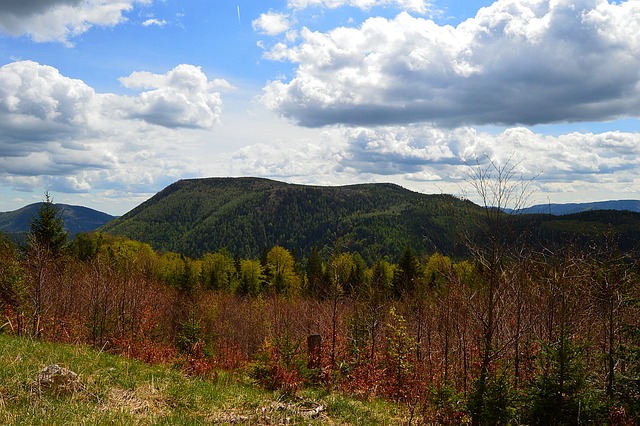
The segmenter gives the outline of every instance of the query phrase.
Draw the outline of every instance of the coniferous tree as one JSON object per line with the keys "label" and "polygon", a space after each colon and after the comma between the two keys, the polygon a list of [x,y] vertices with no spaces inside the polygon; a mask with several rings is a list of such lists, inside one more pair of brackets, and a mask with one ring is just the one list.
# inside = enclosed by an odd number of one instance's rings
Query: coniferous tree
{"label": "coniferous tree", "polygon": [[52,277],[60,275],[61,258],[67,246],[68,234],[64,227],[61,211],[54,204],[48,192],[45,192],[45,200],[38,210],[38,216],[31,221],[29,234],[28,249],[31,277],[31,297],[33,308],[32,322],[34,336],[39,337],[41,332],[41,321],[45,308],[45,294],[49,289],[44,286]]}
{"label": "coniferous tree", "polygon": [[54,205],[51,197],[48,192],[45,192],[45,199],[38,211],[38,216],[33,218],[30,224],[30,229],[29,234],[30,240],[29,242],[31,246],[38,245],[40,249],[45,250],[47,254],[53,257],[57,257],[63,252],[67,245],[68,241],[68,233],[65,228],[62,217],[62,213],[58,207]]}
{"label": "coniferous tree", "polygon": [[417,282],[422,276],[422,267],[418,259],[410,246],[407,246],[399,260],[393,278],[393,287],[395,295],[399,297],[412,294],[416,286]]}

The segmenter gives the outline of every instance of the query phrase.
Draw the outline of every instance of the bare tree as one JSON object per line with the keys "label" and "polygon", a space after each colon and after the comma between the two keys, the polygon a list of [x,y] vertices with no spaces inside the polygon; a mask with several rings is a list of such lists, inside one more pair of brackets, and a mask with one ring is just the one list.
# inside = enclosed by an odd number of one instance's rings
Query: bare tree
{"label": "bare tree", "polygon": [[518,173],[520,163],[509,159],[502,165],[487,157],[485,165],[477,161],[475,166],[469,168],[467,181],[479,198],[482,212],[480,217],[476,216],[474,228],[463,236],[466,245],[473,257],[481,282],[469,290],[468,300],[473,304],[473,311],[480,326],[480,339],[478,343],[480,360],[480,369],[471,400],[471,407],[473,424],[477,425],[486,421],[484,406],[494,358],[498,352],[497,348],[496,335],[503,309],[503,292],[506,286],[510,268],[516,264],[515,259],[520,255],[526,233],[521,224],[516,221],[517,215],[522,212],[531,193],[530,187],[533,179],[526,179]]}

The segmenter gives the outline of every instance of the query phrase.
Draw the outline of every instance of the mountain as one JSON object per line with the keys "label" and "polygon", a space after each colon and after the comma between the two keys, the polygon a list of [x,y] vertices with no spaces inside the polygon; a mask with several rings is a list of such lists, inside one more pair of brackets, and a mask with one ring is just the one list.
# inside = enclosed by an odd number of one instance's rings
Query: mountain
{"label": "mountain", "polygon": [[[207,178],[182,180],[169,186],[125,215],[106,224],[99,231],[148,243],[156,250],[177,252],[193,257],[226,248],[234,255],[245,257],[258,257],[275,245],[280,245],[303,257],[307,256],[314,245],[329,252],[336,250],[358,252],[368,261],[387,256],[394,262],[408,244],[418,253],[438,251],[451,256],[464,256],[468,254],[459,237],[464,233],[479,243],[477,224],[481,223],[484,210],[471,202],[448,195],[429,195],[413,192],[393,184],[367,184],[332,187],[298,185],[257,178]],[[519,214],[513,216],[515,225],[528,236],[529,243],[547,248],[566,243],[589,244],[610,231],[616,234],[625,250],[633,249],[640,240],[640,212],[602,210],[559,216],[544,214]]]}
{"label": "mountain", "polygon": [[[62,204],[55,204],[61,211],[64,224],[71,237],[78,233],[92,231],[114,219],[115,217],[105,213],[85,207]],[[0,212],[0,231],[17,236],[23,235],[28,232],[32,218],[37,217],[39,208],[43,203],[34,203],[17,210],[8,212]]]}
{"label": "mountain", "polygon": [[564,215],[597,210],[612,210],[623,211],[640,212],[640,200],[613,200],[611,201],[607,201],[583,203],[549,204],[541,204],[532,206],[524,209],[524,212],[529,213],[536,213],[556,215]]}
{"label": "mountain", "polygon": [[298,185],[257,178],[207,178],[182,180],[171,185],[130,212],[102,227],[100,231],[149,243],[156,249],[177,252],[196,257],[225,248],[235,255],[257,257],[275,245],[280,245],[302,256],[308,255],[312,247],[356,251],[368,260],[386,255],[397,256],[409,244],[417,251],[439,251],[453,254],[462,252],[455,234],[460,227],[456,225],[464,216],[453,212],[467,211],[479,213],[479,206],[448,195],[427,195],[413,192],[393,184],[367,184],[332,187]]}

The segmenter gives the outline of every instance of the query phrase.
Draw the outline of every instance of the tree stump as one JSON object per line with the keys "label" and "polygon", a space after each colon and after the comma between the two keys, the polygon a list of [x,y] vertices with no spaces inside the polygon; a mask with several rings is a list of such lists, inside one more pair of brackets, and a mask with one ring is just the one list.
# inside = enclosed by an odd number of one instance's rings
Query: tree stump
{"label": "tree stump", "polygon": [[321,352],[321,346],[322,340],[321,335],[318,334],[308,335],[307,341],[308,349],[308,360],[307,367],[310,369],[316,369],[320,368]]}

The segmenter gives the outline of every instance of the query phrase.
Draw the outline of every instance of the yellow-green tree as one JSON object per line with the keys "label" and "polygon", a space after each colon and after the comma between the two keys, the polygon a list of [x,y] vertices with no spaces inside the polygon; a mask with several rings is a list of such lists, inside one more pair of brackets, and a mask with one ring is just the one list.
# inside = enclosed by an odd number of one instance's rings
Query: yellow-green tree
{"label": "yellow-green tree", "polygon": [[293,257],[289,251],[280,246],[275,246],[267,253],[266,260],[266,265],[269,285],[275,292],[288,295],[294,295],[299,292],[301,285],[301,279],[295,271],[295,262]]}
{"label": "yellow-green tree", "polygon": [[205,288],[216,290],[222,290],[231,293],[235,292],[238,284],[236,277],[236,269],[233,257],[227,251],[221,251],[214,253],[206,253],[202,260],[202,281]]}
{"label": "yellow-green tree", "polygon": [[239,292],[243,294],[252,295],[257,295],[261,293],[264,282],[266,278],[261,264],[258,260],[248,259],[244,259],[240,261],[240,281]]}

